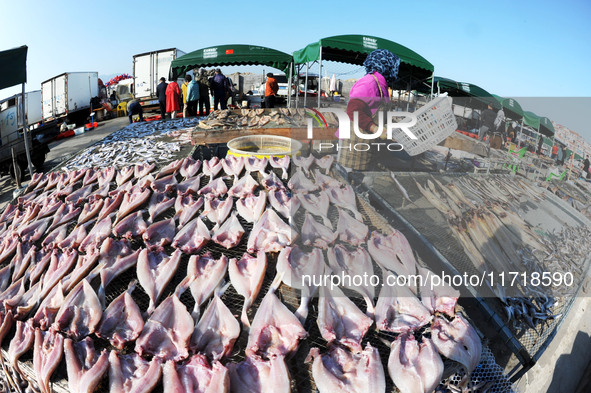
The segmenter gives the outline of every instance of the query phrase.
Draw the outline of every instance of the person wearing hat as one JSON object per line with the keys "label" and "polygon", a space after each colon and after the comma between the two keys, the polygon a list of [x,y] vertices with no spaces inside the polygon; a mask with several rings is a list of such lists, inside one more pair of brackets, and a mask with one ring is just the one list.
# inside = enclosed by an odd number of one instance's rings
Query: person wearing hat
{"label": "person wearing hat", "polygon": [[165,117],[166,111],[166,92],[168,85],[165,78],[161,76],[160,81],[160,82],[157,86],[156,90],[159,103],[160,111],[162,119],[166,118]]}
{"label": "person wearing hat", "polygon": [[[364,133],[373,134],[378,131],[378,116],[380,111],[388,111],[390,103],[389,87],[392,88],[397,79],[400,62],[400,58],[386,49],[377,49],[369,54],[363,64],[367,74],[357,81],[350,90],[349,101],[347,107],[347,114],[352,122],[357,112],[359,129]],[[358,151],[340,148],[337,161],[348,170],[359,171],[375,170],[377,166],[377,152],[372,150]],[[351,139],[342,141],[340,146],[352,146],[360,142],[369,142],[356,136],[351,126]]]}
{"label": "person wearing hat", "polygon": [[227,98],[226,93],[228,89],[228,84],[227,79],[222,73],[220,68],[217,68],[211,84],[212,89],[214,97],[214,110],[218,110],[220,106],[222,110],[227,108]]}
{"label": "person wearing hat", "polygon": [[199,116],[208,116],[210,111],[210,106],[209,83],[209,79],[207,73],[205,69],[201,68],[199,71],[199,76],[197,77],[197,81],[199,85]]}

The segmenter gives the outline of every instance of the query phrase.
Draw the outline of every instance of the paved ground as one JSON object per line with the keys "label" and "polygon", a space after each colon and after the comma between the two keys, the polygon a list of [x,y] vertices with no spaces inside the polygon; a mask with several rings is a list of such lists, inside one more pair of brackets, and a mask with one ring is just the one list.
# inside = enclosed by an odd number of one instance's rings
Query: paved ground
{"label": "paved ground", "polygon": [[[43,171],[47,172],[64,161],[69,159],[79,151],[104,138],[114,132],[128,125],[129,121],[127,117],[120,117],[99,123],[99,125],[95,130],[88,131],[83,134],[65,139],[55,141],[49,144],[50,151],[47,155],[45,165],[44,163]],[[16,184],[10,176],[6,175],[0,179],[0,211],[13,197],[13,193],[16,189]],[[21,186],[25,186],[30,179],[27,175]]]}

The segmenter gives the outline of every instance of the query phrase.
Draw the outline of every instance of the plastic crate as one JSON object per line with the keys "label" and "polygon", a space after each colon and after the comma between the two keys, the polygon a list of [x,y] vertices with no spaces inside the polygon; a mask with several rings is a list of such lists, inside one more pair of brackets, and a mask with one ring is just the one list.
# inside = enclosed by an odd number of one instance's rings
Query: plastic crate
{"label": "plastic crate", "polygon": [[411,156],[415,156],[429,149],[443,141],[457,129],[457,123],[452,108],[452,99],[444,93],[426,104],[412,114],[416,117],[417,123],[408,129],[418,138],[413,140],[401,130],[397,129],[393,129],[393,136],[395,140],[403,145],[405,151]]}

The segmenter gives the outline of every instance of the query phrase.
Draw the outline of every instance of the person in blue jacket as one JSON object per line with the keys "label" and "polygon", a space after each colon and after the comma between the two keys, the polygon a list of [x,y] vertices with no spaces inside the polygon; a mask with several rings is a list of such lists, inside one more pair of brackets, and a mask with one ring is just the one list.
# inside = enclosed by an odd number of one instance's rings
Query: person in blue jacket
{"label": "person in blue jacket", "polygon": [[197,115],[197,105],[199,101],[200,96],[199,85],[196,80],[192,79],[191,75],[187,75],[186,80],[188,81],[187,92],[187,114],[192,117]]}
{"label": "person in blue jacket", "polygon": [[218,110],[218,104],[220,105],[222,110],[227,108],[227,98],[226,93],[228,89],[228,82],[226,77],[222,74],[221,69],[217,68],[211,82],[211,90],[213,91],[214,99],[214,110]]}
{"label": "person in blue jacket", "polygon": [[166,92],[168,85],[165,78],[161,76],[160,81],[160,82],[157,86],[157,95],[159,103],[160,111],[162,119],[166,118],[165,117],[166,111]]}

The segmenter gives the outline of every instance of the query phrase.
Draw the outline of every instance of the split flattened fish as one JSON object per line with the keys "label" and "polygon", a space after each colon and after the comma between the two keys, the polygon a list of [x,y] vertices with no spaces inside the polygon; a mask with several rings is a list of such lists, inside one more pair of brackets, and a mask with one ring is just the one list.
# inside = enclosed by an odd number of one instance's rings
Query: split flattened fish
{"label": "split flattened fish", "polygon": [[294,230],[279,217],[275,211],[271,209],[267,209],[253,227],[248,240],[247,249],[248,253],[254,253],[260,250],[267,252],[278,252],[287,246],[291,245],[298,235],[296,231]]}
{"label": "split flattened fish", "polygon": [[430,276],[436,276],[434,273],[427,269],[419,266],[418,269],[422,279],[422,286],[420,287],[421,301],[432,314],[439,312],[443,313],[451,317],[455,316],[455,307],[460,294],[460,292],[440,280],[436,281],[442,283],[441,285],[431,288],[432,281]]}
{"label": "split flattened fish", "polygon": [[198,195],[204,195],[206,199],[218,198],[219,197],[226,194],[228,192],[228,188],[222,178],[217,178],[206,185],[198,191]]}
{"label": "split flattened fish", "polygon": [[315,183],[319,185],[322,189],[336,188],[340,188],[343,184],[339,181],[329,176],[322,174],[319,169],[315,169],[314,171]]}
{"label": "split flattened fish", "polygon": [[196,175],[201,167],[201,160],[195,160],[190,157],[186,157],[183,161],[179,169],[179,172],[182,177],[186,179],[190,178]]}
{"label": "split flattened fish", "polygon": [[188,223],[177,233],[172,242],[171,246],[179,249],[186,254],[192,254],[197,252],[211,239],[210,233],[207,227],[203,222],[200,217],[197,217]]}
{"label": "split flattened fish", "polygon": [[256,157],[250,156],[245,158],[245,168],[247,172],[254,172],[258,171],[262,176],[266,175],[265,171],[266,165],[267,167],[268,159],[265,157],[260,158]]}
{"label": "split flattened fish", "polygon": [[142,163],[140,164],[136,164],[134,167],[134,176],[136,179],[140,179],[147,175],[155,168],[155,164]]}
{"label": "split flattened fish", "polygon": [[151,314],[155,307],[166,286],[170,281],[176,272],[181,256],[181,251],[177,249],[173,254],[169,256],[163,252],[153,252],[143,249],[138,256],[137,267],[137,274],[139,282],[149,296],[150,300],[147,313]]}
{"label": "split flattened fish", "polygon": [[422,338],[422,344],[418,343],[412,334],[401,334],[391,343],[391,350],[388,363],[388,368],[389,374],[397,388],[402,392],[415,393],[432,393],[441,381],[444,367],[442,360],[431,340],[425,337]]}
{"label": "split flattened fish", "polygon": [[237,213],[233,213],[213,234],[211,238],[212,241],[228,249],[235,247],[239,244],[245,232],[237,217]]}
{"label": "split flattened fish", "polygon": [[266,205],[266,201],[267,197],[265,192],[261,191],[258,196],[252,195],[247,196],[236,201],[236,209],[239,215],[247,221],[247,222],[254,223],[259,219],[265,209]]}
{"label": "split flattened fish", "polygon": [[243,177],[230,188],[227,195],[234,197],[239,198],[244,198],[250,195],[252,195],[259,185],[257,181],[248,173]]}
{"label": "split flattened fish", "polygon": [[417,263],[415,259],[411,248],[407,240],[402,233],[394,229],[392,234],[386,236],[374,230],[368,242],[368,250],[375,262],[383,268],[407,277],[416,273]]}
{"label": "split flattened fish", "polygon": [[292,161],[297,167],[302,168],[307,174],[309,171],[310,166],[314,163],[315,159],[313,155],[309,155],[305,157],[302,155],[297,155],[297,154],[292,157]]}
{"label": "split flattened fish", "polygon": [[101,319],[102,315],[102,307],[96,294],[86,279],[85,279],[72,290],[65,299],[57,314],[53,325],[56,330],[64,332],[69,336],[78,340],[93,333]]}
{"label": "split flattened fish", "polygon": [[270,205],[279,213],[285,218],[291,221],[291,220],[295,214],[299,209],[300,205],[298,198],[294,195],[288,194],[286,190],[272,190],[268,192],[268,197]]}
{"label": "split flattened fish", "polygon": [[42,283],[42,290],[40,296],[42,300],[51,290],[70,270],[74,265],[77,259],[78,253],[72,249],[67,249],[61,252],[55,249],[51,256],[49,266],[43,276]]}
{"label": "split flattened fish", "polygon": [[317,222],[309,212],[306,212],[304,221],[301,232],[301,239],[304,245],[326,249],[336,240],[338,234],[334,232],[329,228]]}
{"label": "split flattened fish", "polygon": [[175,209],[176,213],[174,218],[178,220],[178,228],[182,228],[186,223],[190,221],[197,212],[203,206],[204,202],[204,198],[200,197],[195,201],[192,196],[188,195],[184,195],[182,196],[177,196],[175,203]]}
{"label": "split flattened fish", "polygon": [[245,253],[240,260],[233,258],[229,260],[229,274],[230,280],[235,289],[238,294],[242,295],[245,299],[241,315],[241,320],[244,326],[250,327],[250,323],[248,319],[247,312],[257,297],[264,279],[267,265],[267,260],[265,252],[259,251],[255,257]]}
{"label": "split flattened fish", "polygon": [[316,194],[298,194],[298,199],[303,207],[309,212],[314,215],[321,217],[325,226],[333,230],[333,225],[328,216],[328,211],[330,203],[327,193],[321,191],[320,193]]}
{"label": "split flattened fish", "polygon": [[124,199],[125,193],[115,193],[111,197],[104,199],[104,202],[100,211],[98,214],[97,219],[99,221],[108,216],[118,211],[122,205]]}
{"label": "split flattened fish", "polygon": [[56,315],[63,304],[64,300],[65,300],[63,288],[61,280],[49,293],[42,301],[37,310],[37,311],[32,319],[33,326],[41,328],[41,330],[47,330],[53,323]]}
{"label": "split flattened fish", "polygon": [[51,393],[50,383],[50,379],[53,373],[59,364],[61,360],[63,352],[63,336],[51,328],[48,332],[42,332],[38,327],[35,331],[35,338],[33,360],[33,367],[37,382],[42,393]]}
{"label": "split flattened fish", "polygon": [[[364,248],[360,247],[353,251],[349,251],[345,246],[339,244],[328,249],[327,253],[328,265],[334,274],[355,277],[360,277],[373,272],[373,267],[371,259],[368,253]],[[368,315],[373,315],[375,311],[373,301],[375,294],[373,286],[358,286],[349,280],[343,280],[343,287],[357,292],[361,294],[366,302]]]}
{"label": "split flattened fish", "polygon": [[156,176],[156,179],[158,179],[177,172],[180,168],[183,163],[183,159],[178,159],[180,160],[175,160],[171,162],[160,170]]}
{"label": "split flattened fish", "polygon": [[386,383],[384,371],[378,350],[368,343],[365,349],[357,353],[352,353],[347,349],[337,345],[331,345],[327,353],[322,355],[317,347],[311,349],[306,362],[313,360],[312,367],[312,374],[319,393],[344,392],[378,392],[382,393],[386,391]]}
{"label": "split flattened fish", "polygon": [[275,156],[271,156],[269,160],[269,164],[274,168],[281,169],[282,171],[282,179],[287,180],[288,178],[288,169],[291,161],[289,155],[285,155],[281,157]]}
{"label": "split flattened fish", "polygon": [[122,185],[134,176],[134,167],[132,166],[123,166],[117,173],[116,178],[116,182],[117,186],[121,186]]}
{"label": "split flattened fish", "polygon": [[195,176],[185,180],[177,185],[177,196],[192,194],[197,194],[200,188],[201,180],[203,176],[202,174]]}
{"label": "split flattened fish", "polygon": [[149,202],[148,211],[149,214],[148,223],[153,223],[156,218],[170,208],[172,208],[175,202],[175,198],[169,197],[166,193],[155,191],[152,195]]}
{"label": "split flattened fish", "polygon": [[210,364],[206,356],[199,354],[195,354],[185,363],[179,365],[169,360],[163,367],[163,391],[168,392],[179,393],[183,392],[206,393],[228,393],[230,390],[230,379],[228,369],[222,365],[219,361],[214,361]]}
{"label": "split flattened fish", "polygon": [[358,221],[363,221],[363,218],[360,212],[358,211],[356,203],[356,195],[351,185],[347,185],[349,184],[339,187],[330,187],[325,190],[327,194],[331,203],[338,207],[346,209],[353,213],[355,217]]}
{"label": "split flattened fish", "polygon": [[352,217],[342,209],[338,209],[339,213],[339,216],[337,224],[337,233],[341,241],[352,246],[361,246],[367,239],[369,230],[367,225],[360,221]]}
{"label": "split flattened fish", "polygon": [[216,223],[215,229],[219,228],[219,227],[226,219],[232,210],[233,204],[233,198],[228,197],[224,200],[216,198],[206,198],[204,204],[204,209],[200,216],[205,217],[211,222]]}
{"label": "split flattened fish", "polygon": [[476,367],[480,361],[482,348],[481,341],[473,327],[459,314],[456,314],[455,318],[450,322],[438,315],[432,325],[432,339],[435,346],[440,353],[449,359],[457,361],[465,367],[467,375],[465,380],[469,380],[469,376]]}
{"label": "split flattened fish", "polygon": [[87,337],[79,342],[75,343],[69,338],[65,339],[64,344],[64,351],[66,362],[68,377],[68,384],[70,391],[82,393],[92,393],[95,389],[108,369],[109,365],[108,353],[106,349],[103,349],[100,354],[96,353],[92,339]]}
{"label": "split flattened fish", "polygon": [[186,280],[188,284],[192,295],[195,301],[195,305],[192,314],[194,319],[198,320],[200,313],[200,307],[214,292],[215,288],[219,286],[226,273],[228,264],[228,258],[223,254],[218,260],[214,259],[209,251],[202,256],[194,255],[190,257],[187,268],[187,277],[179,286],[183,285]]}
{"label": "split flattened fish", "polygon": [[235,178],[234,183],[238,181],[240,173],[243,171],[245,163],[243,162],[245,161],[244,157],[238,157],[229,155],[224,159],[221,160],[223,169],[226,174]]}
{"label": "split flattened fish", "polygon": [[430,322],[432,318],[431,314],[411,291],[407,286],[391,285],[396,282],[395,277],[392,273],[384,272],[384,284],[377,302],[375,312],[376,329],[379,331],[385,331],[397,333],[413,332]]}
{"label": "split flattened fish", "polygon": [[316,165],[325,170],[325,174],[329,175],[328,174],[330,169],[334,161],[334,156],[332,155],[326,155],[320,158],[316,158],[315,161]]}
{"label": "split flattened fish", "polygon": [[136,212],[136,213],[129,215],[118,223],[119,224],[115,225],[112,232],[114,236],[123,238],[130,239],[141,236],[145,233],[147,229],[147,225],[143,218],[143,215],[141,211]]}
{"label": "split flattened fish", "polygon": [[312,192],[318,190],[319,186],[306,177],[300,168],[297,168],[295,174],[289,179],[288,184],[289,189],[296,193],[300,194],[304,194]]}
{"label": "split flattened fish", "polygon": [[274,282],[263,299],[256,313],[251,326],[248,338],[246,353],[247,357],[255,354],[267,357],[284,356],[296,350],[299,341],[307,336],[307,333],[298,319],[279,299],[275,293],[276,289],[281,283],[276,278]]}
{"label": "split flattened fish", "polygon": [[195,327],[189,347],[197,353],[203,354],[214,360],[220,360],[230,354],[234,344],[240,333],[240,325],[232,313],[216,293]]}
{"label": "split flattened fish", "polygon": [[361,341],[373,323],[373,320],[367,316],[337,287],[329,289],[327,286],[320,286],[320,296],[318,300],[318,317],[317,322],[321,335],[327,342],[331,343],[335,341],[357,352],[361,351]]}
{"label": "split flattened fish", "polygon": [[142,205],[147,202],[150,197],[151,193],[150,189],[147,188],[143,189],[135,185],[130,191],[125,193],[115,220],[114,224],[118,223],[122,219],[126,217],[129,214],[133,212]]}
{"label": "split flattened fish", "polygon": [[175,223],[174,218],[170,219],[156,222],[150,225],[142,236],[147,247],[151,250],[160,250],[165,246],[171,243],[176,233],[176,227]]}
{"label": "split flattened fish", "polygon": [[261,185],[267,190],[269,191],[276,190],[285,190],[285,187],[283,183],[277,176],[274,172],[270,172],[269,174],[264,177],[261,181]]}
{"label": "split flattened fish", "polygon": [[291,288],[295,288],[301,290],[301,296],[300,305],[296,311],[295,314],[302,323],[306,320],[308,313],[308,304],[312,296],[316,293],[317,287],[314,283],[314,278],[318,279],[324,275],[325,267],[323,255],[321,250],[317,248],[308,253],[303,252],[298,246],[286,247],[279,253],[276,268],[278,277],[281,277],[282,282]]}
{"label": "split flattened fish", "polygon": [[80,244],[79,249],[82,252],[86,252],[88,248],[92,246],[97,247],[111,234],[112,228],[112,223],[111,216],[108,216],[97,222],[88,234]]}
{"label": "split flattened fish", "polygon": [[151,355],[164,361],[170,360],[179,361],[188,357],[188,352],[189,342],[194,329],[194,321],[184,305],[179,299],[180,291],[167,297],[154,311],[146,322],[140,336],[136,341],[135,347],[135,351],[141,356]]}
{"label": "split flattened fish", "polygon": [[24,379],[24,375],[19,366],[19,358],[25,353],[30,350],[34,342],[35,336],[35,330],[32,325],[32,321],[30,320],[26,322],[16,321],[16,331],[14,336],[10,343],[7,355],[10,365],[14,370],[17,373]]}
{"label": "split flattened fish", "polygon": [[229,371],[231,392],[236,393],[272,392],[277,393],[290,393],[291,387],[289,373],[283,356],[273,356],[269,360],[265,360],[256,355],[248,355],[245,360],[239,363],[229,363],[227,366]]}
{"label": "split flattened fish", "polygon": [[85,223],[93,218],[100,212],[103,207],[104,201],[103,199],[98,199],[91,202],[85,203],[79,216],[77,221],[78,225]]}
{"label": "split flattened fish", "polygon": [[124,355],[118,355],[116,351],[111,351],[109,355],[109,392],[134,393],[149,393],[155,388],[159,381],[162,373],[161,366],[161,360],[155,357],[150,361],[145,360],[135,353]]}
{"label": "split flattened fish", "polygon": [[139,308],[131,295],[138,281],[133,280],[128,287],[127,290],[112,301],[104,312],[100,323],[95,333],[99,337],[110,341],[113,346],[121,350],[125,344],[134,340],[140,335],[144,325],[144,321]]}
{"label": "split flattened fish", "polygon": [[222,163],[222,161],[217,157],[215,156],[209,160],[204,160],[202,166],[203,175],[210,176],[210,184],[213,180],[222,169],[223,168]]}

